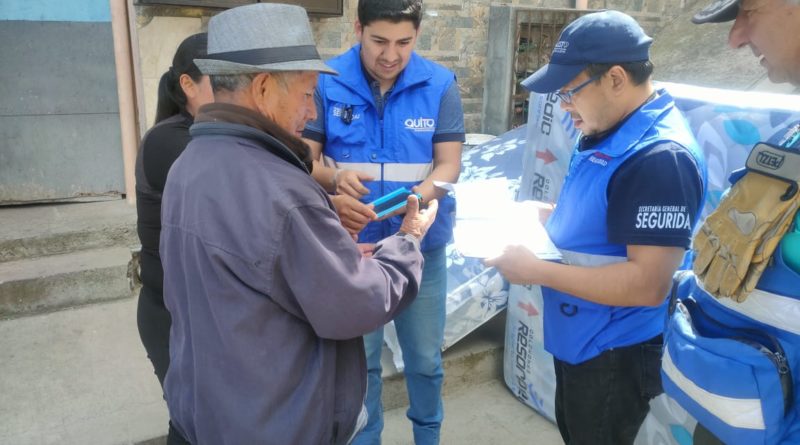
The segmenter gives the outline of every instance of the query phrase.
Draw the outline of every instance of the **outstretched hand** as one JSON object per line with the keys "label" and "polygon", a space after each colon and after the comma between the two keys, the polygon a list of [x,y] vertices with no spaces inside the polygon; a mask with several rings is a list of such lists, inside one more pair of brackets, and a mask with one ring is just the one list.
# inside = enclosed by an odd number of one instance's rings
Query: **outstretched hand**
{"label": "outstretched hand", "polygon": [[400,231],[414,236],[421,240],[425,235],[435,219],[438,209],[438,201],[434,199],[430,201],[425,209],[420,209],[418,197],[412,194],[407,199],[406,212],[400,228]]}

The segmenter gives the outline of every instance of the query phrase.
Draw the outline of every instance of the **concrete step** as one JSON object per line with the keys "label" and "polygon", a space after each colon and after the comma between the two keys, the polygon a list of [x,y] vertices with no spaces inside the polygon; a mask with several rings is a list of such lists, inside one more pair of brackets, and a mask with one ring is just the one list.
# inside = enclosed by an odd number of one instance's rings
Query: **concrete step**
{"label": "concrete step", "polygon": [[81,250],[65,254],[31,258],[0,263],[0,318],[14,317],[49,311],[96,302],[130,297],[132,293],[127,276],[128,264],[131,257],[130,249],[123,247],[112,247],[103,249]]}
{"label": "concrete step", "polygon": [[42,256],[62,254],[79,250],[94,249],[115,246],[133,246],[139,244],[136,232],[136,208],[120,198],[115,200],[96,202],[0,207],[0,263]]}
{"label": "concrete step", "polygon": [[[152,445],[163,444],[167,425],[167,413],[158,382],[139,339],[136,323],[136,298],[13,319],[0,320],[0,376],[0,444],[145,444]],[[444,353],[445,381],[445,400],[500,377],[503,341],[503,317],[499,316],[463,339]],[[391,364],[384,362],[386,377],[384,400],[386,409],[401,409],[406,404],[403,377],[391,371]],[[508,391],[508,409],[529,415],[532,411],[520,403]],[[474,414],[495,409],[482,403],[471,402]],[[490,430],[494,425],[487,423],[475,423],[474,428]],[[446,413],[448,422],[455,421],[454,417]],[[387,443],[411,443],[392,441],[387,435]]]}

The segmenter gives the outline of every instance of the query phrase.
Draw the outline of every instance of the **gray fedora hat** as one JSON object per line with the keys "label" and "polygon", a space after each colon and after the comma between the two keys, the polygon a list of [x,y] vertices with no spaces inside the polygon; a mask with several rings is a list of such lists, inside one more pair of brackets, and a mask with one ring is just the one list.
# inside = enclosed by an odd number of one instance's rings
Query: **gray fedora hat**
{"label": "gray fedora hat", "polygon": [[256,3],[227,10],[211,18],[208,27],[208,53],[206,57],[195,59],[194,62],[203,74],[212,75],[241,74],[274,71],[315,71],[332,74],[339,74],[323,62],[317,51],[310,24],[305,9],[293,5],[266,3]]}

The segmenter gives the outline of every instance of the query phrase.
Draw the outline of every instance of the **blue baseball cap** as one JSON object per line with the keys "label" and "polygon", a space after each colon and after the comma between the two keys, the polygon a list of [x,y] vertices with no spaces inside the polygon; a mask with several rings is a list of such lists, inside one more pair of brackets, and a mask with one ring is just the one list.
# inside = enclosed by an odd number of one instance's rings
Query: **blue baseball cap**
{"label": "blue baseball cap", "polygon": [[715,0],[692,17],[691,21],[696,24],[709,23],[720,23],[734,20],[738,14],[740,0]]}
{"label": "blue baseball cap", "polygon": [[649,60],[649,50],[652,40],[632,17],[618,11],[607,10],[585,15],[570,23],[562,32],[552,52],[549,63],[521,82],[522,87],[537,93],[548,93],[558,90],[573,79],[591,63],[619,63],[643,61]]}

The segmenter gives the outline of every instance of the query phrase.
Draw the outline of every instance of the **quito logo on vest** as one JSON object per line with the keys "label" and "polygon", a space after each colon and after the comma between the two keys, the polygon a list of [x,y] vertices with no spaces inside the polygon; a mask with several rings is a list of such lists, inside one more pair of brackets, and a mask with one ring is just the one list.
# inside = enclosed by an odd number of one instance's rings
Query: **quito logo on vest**
{"label": "quito logo on vest", "polygon": [[424,118],[420,117],[415,119],[409,118],[404,121],[404,125],[406,129],[419,132],[430,132],[435,130],[435,120],[431,118]]}

